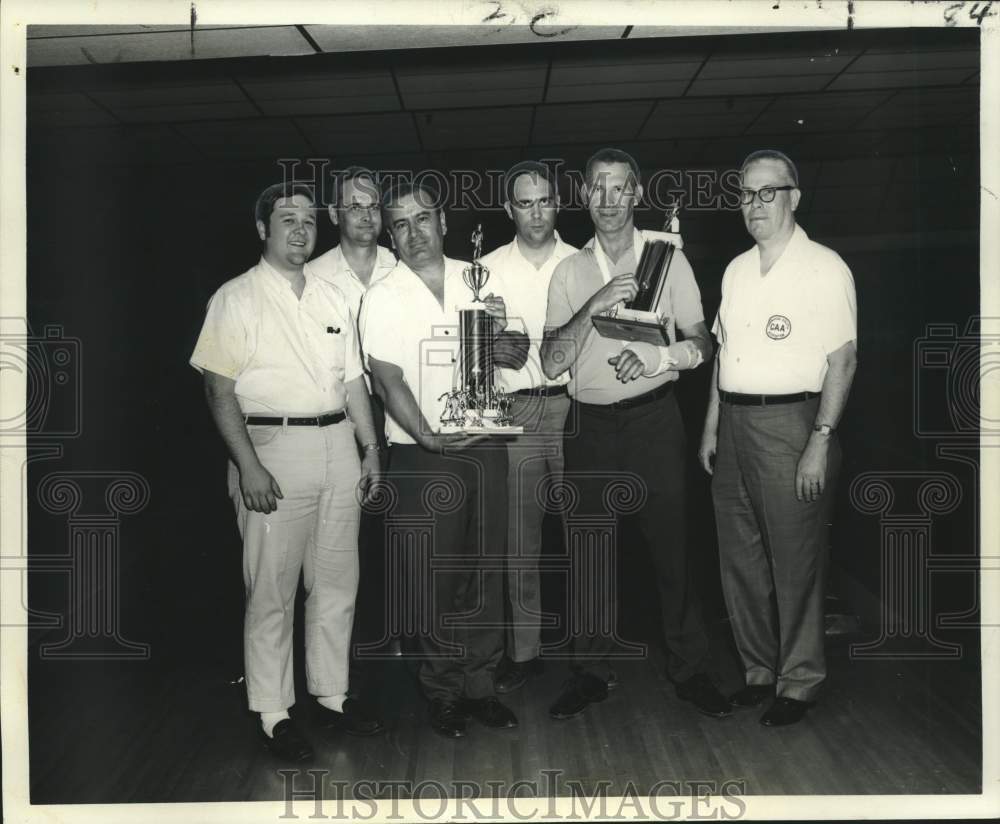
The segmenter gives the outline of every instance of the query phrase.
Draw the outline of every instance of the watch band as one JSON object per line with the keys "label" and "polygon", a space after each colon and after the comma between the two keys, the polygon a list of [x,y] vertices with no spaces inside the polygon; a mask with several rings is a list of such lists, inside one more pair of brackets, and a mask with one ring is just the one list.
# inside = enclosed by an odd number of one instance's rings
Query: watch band
{"label": "watch band", "polygon": [[813,428],[813,432],[818,432],[824,435],[830,435],[835,431],[834,427],[827,424],[816,424]]}

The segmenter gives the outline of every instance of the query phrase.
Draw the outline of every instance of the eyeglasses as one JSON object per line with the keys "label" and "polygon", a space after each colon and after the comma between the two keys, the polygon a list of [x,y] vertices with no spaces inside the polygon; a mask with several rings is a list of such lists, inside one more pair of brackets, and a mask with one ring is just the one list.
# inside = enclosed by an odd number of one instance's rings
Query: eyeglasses
{"label": "eyeglasses", "polygon": [[792,185],[785,185],[781,186],[775,186],[763,187],[758,190],[740,189],[740,197],[742,205],[749,205],[753,203],[755,196],[759,198],[762,203],[769,203],[773,201],[778,191],[786,191],[798,188]]}

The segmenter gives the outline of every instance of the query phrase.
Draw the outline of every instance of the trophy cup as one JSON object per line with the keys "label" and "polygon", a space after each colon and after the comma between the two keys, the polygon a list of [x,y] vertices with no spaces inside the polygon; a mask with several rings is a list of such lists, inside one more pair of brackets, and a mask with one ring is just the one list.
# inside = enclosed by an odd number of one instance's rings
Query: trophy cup
{"label": "trophy cup", "polygon": [[463,280],[472,292],[472,301],[457,307],[459,315],[459,354],[455,388],[438,399],[445,404],[440,420],[442,431],[460,431],[472,433],[520,433],[524,428],[511,426],[509,413],[511,400],[495,383],[493,319],[486,311],[480,294],[489,279],[489,269],[480,262],[483,238],[482,226],[478,223],[471,239],[473,244],[473,261],[463,272]]}
{"label": "trophy cup", "polygon": [[[665,285],[675,248],[674,244],[661,240],[645,241],[635,275],[638,285],[637,295],[631,300],[625,303],[623,308],[613,307],[605,312],[592,316],[593,325],[602,336],[620,340],[648,342],[658,346],[667,346],[671,344],[666,318],[656,312]],[[667,215],[663,230],[677,233],[679,205],[675,204]]]}

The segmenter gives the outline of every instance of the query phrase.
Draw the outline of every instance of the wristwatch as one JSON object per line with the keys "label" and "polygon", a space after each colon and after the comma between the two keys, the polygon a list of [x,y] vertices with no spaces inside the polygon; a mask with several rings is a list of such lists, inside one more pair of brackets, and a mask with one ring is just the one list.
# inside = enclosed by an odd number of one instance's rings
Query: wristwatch
{"label": "wristwatch", "polygon": [[831,434],[835,431],[833,427],[827,424],[817,424],[813,426],[813,431],[821,434],[825,436],[829,436]]}
{"label": "wristwatch", "polygon": [[380,445],[376,442],[372,442],[363,444],[363,450],[366,452],[376,452],[376,453],[380,451]]}

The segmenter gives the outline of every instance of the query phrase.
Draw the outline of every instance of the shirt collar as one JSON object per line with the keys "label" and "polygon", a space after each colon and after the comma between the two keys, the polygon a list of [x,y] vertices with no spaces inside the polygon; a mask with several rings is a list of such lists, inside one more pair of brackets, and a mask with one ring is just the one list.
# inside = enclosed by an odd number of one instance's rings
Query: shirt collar
{"label": "shirt collar", "polygon": [[[369,284],[369,286],[385,277],[397,264],[396,258],[390,250],[378,244],[376,250],[376,259]],[[360,283],[360,281],[343,252],[342,246],[338,244],[333,251],[334,273],[345,272]]]}
{"label": "shirt collar", "polygon": [[[771,267],[772,272],[783,260],[794,258],[809,240],[807,233],[795,222],[793,232],[781,254]],[[759,270],[760,255],[761,251],[759,246],[755,244],[753,248],[756,258],[758,269]]]}
{"label": "shirt collar", "polygon": [[[258,269],[270,283],[276,286],[282,286],[292,292],[292,287],[290,281],[273,267],[262,255],[258,264]],[[305,284],[304,291],[309,288],[314,279],[314,275],[310,271],[307,265],[302,267],[305,279]]]}

